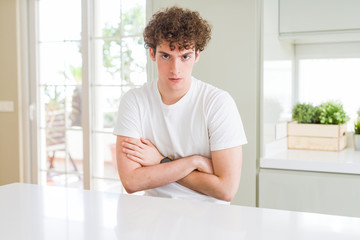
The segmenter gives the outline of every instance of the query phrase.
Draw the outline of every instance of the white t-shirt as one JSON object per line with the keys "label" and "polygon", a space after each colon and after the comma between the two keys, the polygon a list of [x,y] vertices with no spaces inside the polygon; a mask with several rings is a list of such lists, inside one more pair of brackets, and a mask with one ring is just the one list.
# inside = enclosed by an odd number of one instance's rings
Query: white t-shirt
{"label": "white t-shirt", "polygon": [[[157,81],[150,82],[139,88],[130,90],[122,97],[119,108],[117,122],[114,130],[114,134],[128,137],[149,139],[155,145],[162,155],[176,159],[193,155],[200,155],[211,158],[211,151],[220,150],[242,145],[247,143],[241,119],[234,101],[228,93],[211,85],[198,80],[192,76],[192,82],[189,90],[177,103],[170,105],[165,105],[162,101],[157,85]],[[196,192],[175,182],[156,188],[144,191],[146,195],[180,199],[205,201],[223,203],[227,202]]]}

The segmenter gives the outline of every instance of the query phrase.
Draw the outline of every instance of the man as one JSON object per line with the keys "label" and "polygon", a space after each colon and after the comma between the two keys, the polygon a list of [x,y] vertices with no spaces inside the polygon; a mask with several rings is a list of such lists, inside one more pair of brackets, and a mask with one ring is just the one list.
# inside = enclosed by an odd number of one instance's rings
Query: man
{"label": "man", "polygon": [[154,14],[144,31],[144,37],[151,59],[157,64],[158,74],[158,80],[147,83],[143,87],[131,90],[123,96],[119,108],[118,120],[114,132],[117,137],[117,156],[118,170],[123,186],[130,193],[145,190],[145,195],[223,203],[229,203],[234,197],[237,191],[240,179],[242,160],[242,145],[247,143],[240,116],[235,103],[228,93],[196,79],[191,75],[194,64],[199,60],[201,54],[211,37],[211,28],[207,21],[201,18],[198,12],[194,12],[176,7],[172,7]]}

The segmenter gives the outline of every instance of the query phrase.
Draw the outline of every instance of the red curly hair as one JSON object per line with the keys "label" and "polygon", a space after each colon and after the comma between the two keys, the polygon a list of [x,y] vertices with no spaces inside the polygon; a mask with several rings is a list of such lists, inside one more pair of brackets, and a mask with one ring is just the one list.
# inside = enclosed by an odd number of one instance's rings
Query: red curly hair
{"label": "red curly hair", "polygon": [[198,12],[173,6],[162,11],[156,12],[152,17],[146,27],[143,34],[146,48],[151,48],[155,50],[157,46],[165,42],[169,42],[170,49],[174,50],[177,46],[179,50],[187,49],[193,49],[203,51],[205,47],[211,39],[211,26],[207,21],[202,18]]}

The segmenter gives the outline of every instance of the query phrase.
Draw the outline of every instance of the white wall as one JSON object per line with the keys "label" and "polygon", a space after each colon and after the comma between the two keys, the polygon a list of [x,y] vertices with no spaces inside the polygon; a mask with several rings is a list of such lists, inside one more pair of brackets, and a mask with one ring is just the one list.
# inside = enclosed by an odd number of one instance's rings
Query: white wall
{"label": "white wall", "polygon": [[286,130],[281,131],[281,126],[287,126],[280,123],[289,117],[289,112],[291,112],[291,106],[294,98],[293,93],[294,83],[293,85],[294,67],[293,69],[295,55],[294,50],[294,46],[289,42],[279,41],[278,26],[278,0],[263,0],[263,26],[262,65],[263,69],[262,76],[262,138],[264,145],[262,156],[266,155],[269,149],[271,150],[273,147],[266,148],[266,144],[270,143],[285,136],[286,136]]}
{"label": "white wall", "polygon": [[258,74],[259,70],[259,22],[258,1],[250,0],[225,0],[221,1],[213,0],[204,1],[198,0],[152,0],[152,6],[153,12],[156,12],[159,8],[176,4],[181,7],[185,7],[190,9],[199,11],[202,17],[210,22],[213,26],[213,30],[212,39],[209,45],[202,54],[200,60],[195,67],[193,74],[197,78],[214,85],[229,92],[236,102],[241,115],[247,137],[249,143],[243,147],[243,167],[241,181],[239,190],[232,204],[238,204],[252,206],[256,206],[256,164],[258,156],[258,147],[259,91],[259,78]]}
{"label": "white wall", "polygon": [[360,31],[360,1],[356,0],[280,0],[280,33],[282,34],[295,33],[310,34],[310,35],[322,33],[333,33],[345,31]]}
{"label": "white wall", "polygon": [[265,61],[282,60],[290,60],[294,58],[294,49],[292,44],[288,42],[279,41],[279,32],[278,27],[279,23],[278,12],[279,7],[278,0],[263,0],[263,45],[264,49],[263,54],[263,58]]}
{"label": "white wall", "polygon": [[19,120],[21,113],[19,110],[19,86],[18,82],[19,78],[19,70],[20,68],[18,54],[19,54],[18,43],[18,8],[18,1],[8,0],[1,0],[0,3],[0,59],[0,101],[10,101],[14,102],[14,112],[0,112],[0,185],[23,181],[22,180],[22,169],[20,149],[20,137]]}

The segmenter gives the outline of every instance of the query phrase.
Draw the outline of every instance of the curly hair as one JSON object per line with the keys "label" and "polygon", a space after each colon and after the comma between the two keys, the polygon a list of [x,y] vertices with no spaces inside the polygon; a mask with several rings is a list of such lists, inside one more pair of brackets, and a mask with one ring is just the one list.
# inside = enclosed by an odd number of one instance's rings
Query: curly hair
{"label": "curly hair", "polygon": [[145,48],[151,48],[156,49],[156,47],[164,42],[169,42],[169,46],[172,52],[177,46],[179,50],[188,49],[193,49],[203,51],[205,47],[211,38],[211,26],[207,21],[202,18],[198,12],[173,6],[162,11],[156,12],[152,17],[146,27],[143,34],[145,44]]}

